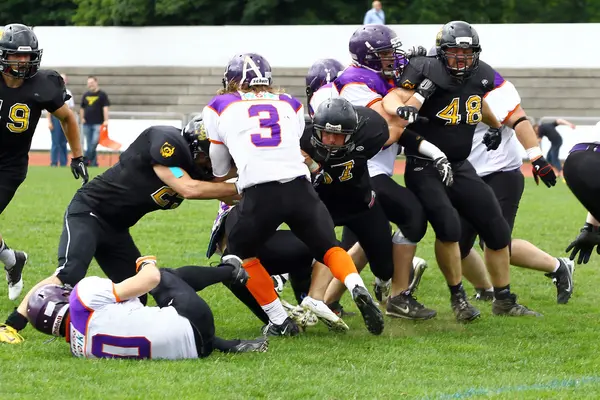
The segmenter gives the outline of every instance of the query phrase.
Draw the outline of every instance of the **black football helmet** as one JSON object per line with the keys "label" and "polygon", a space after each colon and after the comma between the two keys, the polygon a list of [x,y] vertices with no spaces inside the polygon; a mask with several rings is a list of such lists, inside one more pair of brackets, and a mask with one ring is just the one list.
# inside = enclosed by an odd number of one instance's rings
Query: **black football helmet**
{"label": "black football helmet", "polygon": [[209,176],[212,176],[212,168],[209,156],[210,141],[207,136],[206,130],[204,126],[202,114],[196,116],[191,120],[187,124],[182,131],[182,135],[188,144],[190,149],[190,151],[197,166],[201,169],[203,173]]}
{"label": "black football helmet", "polygon": [[[5,26],[1,32],[0,41],[0,66],[2,69],[2,73],[16,78],[27,79],[35,76],[39,69],[42,56],[42,51],[39,47],[38,40],[32,29],[22,24],[10,24]],[[26,54],[30,55],[30,60],[26,61],[9,61],[8,56],[15,54]]]}
{"label": "black football helmet", "polygon": [[[311,143],[315,148],[318,162],[341,158],[356,148],[353,139],[353,135],[356,131],[359,125],[359,116],[354,106],[347,100],[343,98],[332,98],[320,104],[316,111],[313,120],[313,134],[311,138]],[[334,134],[345,135],[344,144],[339,146],[338,145],[324,144],[322,140],[322,132]]]}
{"label": "black football helmet", "polygon": [[[478,33],[469,23],[462,21],[453,21],[444,25],[436,37],[436,48],[437,56],[444,62],[447,69],[453,76],[464,78],[468,77],[477,70],[479,63],[479,57],[481,49]],[[472,49],[472,54],[464,54],[460,55],[454,54],[450,54],[446,51],[452,48]],[[459,63],[463,63],[464,67],[459,67]],[[452,65],[449,60],[453,60]]]}

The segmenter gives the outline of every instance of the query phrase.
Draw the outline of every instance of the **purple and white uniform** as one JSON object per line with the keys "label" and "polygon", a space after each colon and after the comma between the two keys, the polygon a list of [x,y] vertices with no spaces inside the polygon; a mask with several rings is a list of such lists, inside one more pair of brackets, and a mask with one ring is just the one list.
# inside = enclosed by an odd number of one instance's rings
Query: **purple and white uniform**
{"label": "purple and white uniform", "polygon": [[192,328],[189,320],[179,315],[174,307],[145,307],[137,298],[121,301],[116,294],[114,283],[108,279],[97,277],[86,277],[75,286],[69,298],[70,320],[68,336],[73,356],[89,358],[128,358],[177,359],[198,358],[197,349]]}
{"label": "purple and white uniform", "polygon": [[[472,149],[468,159],[473,166],[480,177],[488,175],[495,172],[504,171],[511,171],[520,168],[523,163],[520,151],[521,146],[515,134],[514,130],[510,129],[503,130],[503,134],[502,141],[498,149],[494,151],[487,151],[486,146],[482,143],[483,137],[488,130],[489,126],[481,122],[477,126],[473,138]],[[490,108],[500,123],[508,119],[521,103],[521,99],[519,93],[511,82],[506,80],[496,71],[495,76],[494,89],[488,93],[484,97]]]}
{"label": "purple and white uniform", "polygon": [[319,88],[312,96],[309,105],[308,111],[311,118],[313,117],[315,112],[321,104],[329,99],[338,98],[339,94],[335,88],[333,87],[333,83],[327,83]]}
{"label": "purple and white uniform", "polygon": [[[341,97],[346,99],[356,106],[362,106],[369,107],[381,100],[396,86],[389,82],[378,73],[372,70],[355,66],[351,66],[344,70],[342,74],[334,81],[334,85]],[[398,153],[399,145],[394,143],[385,148],[372,158],[368,160],[369,175],[372,177],[382,174],[393,175],[394,163]]]}

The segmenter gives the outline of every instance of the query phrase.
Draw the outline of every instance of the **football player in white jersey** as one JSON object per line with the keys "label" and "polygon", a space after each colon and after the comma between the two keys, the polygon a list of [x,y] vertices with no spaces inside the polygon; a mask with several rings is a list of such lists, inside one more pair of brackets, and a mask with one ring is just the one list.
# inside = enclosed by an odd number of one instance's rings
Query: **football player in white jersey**
{"label": "football player in white jersey", "polygon": [[[519,149],[519,142],[524,146],[533,166],[533,173],[538,185],[540,178],[549,188],[556,183],[556,177],[551,167],[542,155],[532,126],[520,104],[521,99],[517,90],[511,82],[506,80],[496,71],[494,89],[484,97],[499,121],[504,124],[501,143],[496,151],[488,151],[482,140],[489,127],[482,122],[477,126],[473,140],[472,151],[468,158],[478,174],[493,190],[499,202],[504,217],[512,230],[524,187],[524,178],[520,168],[523,164]],[[512,238],[510,260],[512,265],[544,272],[547,277],[553,278],[557,288],[557,303],[566,304],[573,293],[573,263],[566,258],[554,258],[527,241]],[[476,298],[484,300],[493,300],[493,289],[486,272],[485,266],[480,256],[472,247],[477,234],[470,224],[462,217],[462,235],[460,243],[464,276],[474,285],[477,291]]]}
{"label": "football player in white jersey", "polygon": [[308,115],[312,118],[315,111],[321,103],[331,98],[339,96],[337,92],[333,87],[332,82],[344,69],[343,65],[338,61],[334,59],[319,59],[310,68],[305,78],[308,110]]}
{"label": "football player in white jersey", "polygon": [[224,89],[210,101],[203,113],[205,127],[211,141],[210,154],[214,176],[224,180],[234,176],[236,167],[238,176],[237,187],[243,195],[238,207],[240,217],[228,237],[227,246],[231,254],[223,260],[233,257],[243,260],[244,267],[251,278],[247,287],[270,318],[264,333],[273,335],[297,335],[300,329],[288,316],[276,294],[272,279],[256,256],[258,248],[273,234],[282,223],[287,223],[293,233],[309,247],[315,258],[329,267],[333,275],[346,284],[363,317],[368,330],[374,334],[381,334],[384,326],[383,315],[368,292],[349,255],[341,247],[335,235],[333,222],[325,205],[321,202],[310,181],[310,173],[300,148],[300,141],[305,125],[303,106],[298,100],[288,95],[275,92],[271,86],[271,67],[265,58],[254,53],[236,55],[228,64],[224,74]]}
{"label": "football player in white jersey", "polygon": [[[92,358],[175,359],[203,358],[208,356],[216,349],[223,352],[234,353],[267,351],[269,341],[264,337],[254,340],[225,340],[216,336],[212,311],[196,292],[217,282],[229,281],[233,284],[244,284],[248,278],[242,268],[224,264],[216,268],[189,266],[173,269],[165,268],[158,270],[155,256],[145,256],[137,259],[138,274],[119,283],[101,277],[85,277],[72,289],[51,284],[39,287],[34,295],[28,301],[27,312],[30,322],[38,330],[49,335],[65,337],[70,344],[72,354],[77,357]],[[149,292],[156,300],[158,307],[146,307],[137,298]]]}

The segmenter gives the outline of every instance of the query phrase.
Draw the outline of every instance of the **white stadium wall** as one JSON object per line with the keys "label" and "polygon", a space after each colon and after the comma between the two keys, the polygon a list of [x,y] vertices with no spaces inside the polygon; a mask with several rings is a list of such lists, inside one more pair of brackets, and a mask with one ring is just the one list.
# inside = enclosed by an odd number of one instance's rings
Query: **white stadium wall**
{"label": "white stadium wall", "polygon": [[[316,59],[333,57],[348,63],[350,58],[345,44],[358,25],[328,26],[227,26],[205,27],[153,27],[135,28],[113,27],[35,27],[43,52],[43,67],[116,67],[139,66],[223,67],[234,54],[241,52],[257,52],[268,58],[274,68],[308,68]],[[600,52],[589,50],[589,40],[600,35],[600,24],[508,24],[488,25],[476,25],[483,46],[482,59],[497,68],[600,68]],[[122,152],[145,127],[157,124],[170,124],[181,127],[181,121],[174,120],[160,121],[152,119],[142,120],[110,119],[110,138],[123,144]],[[420,45],[431,46],[441,25],[390,25],[400,36],[405,47]],[[575,131],[565,127],[558,128],[565,141],[560,153],[561,160],[565,158],[569,149],[577,142],[600,140],[600,134],[593,127],[598,120],[572,121],[578,125]],[[42,120],[38,125],[32,146],[32,150],[50,150],[50,136],[46,121]],[[545,152],[550,146],[545,138],[541,145]],[[100,151],[107,150],[99,146]]]}

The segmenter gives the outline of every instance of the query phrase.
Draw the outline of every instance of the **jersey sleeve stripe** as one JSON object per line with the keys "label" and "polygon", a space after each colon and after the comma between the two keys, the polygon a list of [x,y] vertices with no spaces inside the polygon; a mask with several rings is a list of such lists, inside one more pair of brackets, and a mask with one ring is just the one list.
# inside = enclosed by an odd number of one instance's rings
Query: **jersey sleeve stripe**
{"label": "jersey sleeve stripe", "polygon": [[122,302],[116,291],[116,288],[114,282],[112,284],[112,292],[117,302]]}
{"label": "jersey sleeve stripe", "polygon": [[381,99],[383,98],[376,98],[374,99],[367,104],[366,107],[370,107],[376,103],[383,100]]}
{"label": "jersey sleeve stripe", "polygon": [[223,145],[224,144],[223,142],[211,139],[209,139],[209,142],[213,144],[219,144]]}
{"label": "jersey sleeve stripe", "polygon": [[509,112],[502,122],[502,124],[506,124],[505,123],[517,110],[520,106],[520,104],[517,104],[513,110]]}

